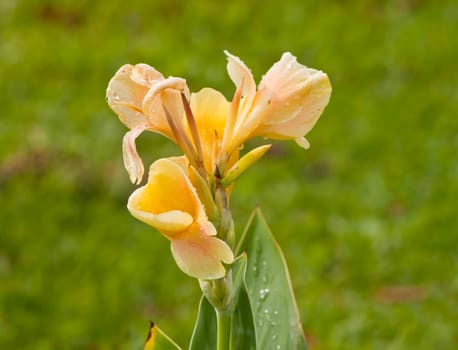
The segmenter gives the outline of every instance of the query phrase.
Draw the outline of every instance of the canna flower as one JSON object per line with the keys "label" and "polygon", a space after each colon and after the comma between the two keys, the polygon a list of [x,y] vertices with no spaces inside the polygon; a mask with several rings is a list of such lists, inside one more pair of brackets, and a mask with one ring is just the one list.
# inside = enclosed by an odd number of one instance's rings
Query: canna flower
{"label": "canna flower", "polygon": [[159,159],[151,165],[147,184],[135,190],[128,200],[128,209],[134,217],[155,228],[170,241],[172,254],[180,269],[190,276],[201,279],[216,279],[224,277],[226,273],[223,263],[228,264],[232,263],[234,258],[231,248],[222,240],[216,237],[217,232],[214,226],[207,218],[204,207],[188,174],[188,165],[185,157]]}
{"label": "canna flower", "polygon": [[[214,89],[206,88],[190,95],[185,79],[172,77],[165,79],[156,69],[144,64],[123,66],[115,75],[110,82],[107,89],[107,100],[110,106],[118,115],[120,119],[130,130],[125,136],[123,142],[124,163],[132,182],[139,183],[143,175],[143,164],[136,150],[135,140],[145,129],[162,134],[177,144],[183,151],[191,165],[195,167],[203,177],[210,179],[216,174],[223,178],[226,173],[236,171],[241,167],[237,164],[239,148],[249,139],[258,136],[273,139],[294,139],[301,147],[308,148],[309,144],[304,137],[314,126],[328,102],[331,94],[331,86],[326,73],[299,64],[294,56],[289,53],[284,53],[279,61],[270,68],[257,87],[250,70],[239,58],[226,52],[228,60],[227,68],[229,76],[236,86],[233,100],[229,103],[222,94]],[[266,148],[255,151],[256,156],[264,153]],[[258,160],[257,156],[251,157],[247,160]],[[250,162],[245,159],[245,166]]]}
{"label": "canna flower", "polygon": [[[135,139],[145,130],[154,132],[164,135],[172,141],[177,142],[168,122],[163,106],[167,106],[174,114],[182,114],[181,97],[175,91],[182,91],[189,95],[185,79],[172,77],[165,79],[162,74],[149,65],[143,64],[132,65],[126,64],[120,68],[109,82],[106,93],[106,98],[110,107],[118,116],[122,123],[130,129],[123,138],[123,151],[124,163],[132,182],[137,184],[141,181],[144,171],[143,164],[136,150]],[[158,91],[164,92],[159,94]]]}
{"label": "canna flower", "polygon": [[329,101],[332,88],[329,80],[326,74],[320,71],[312,69],[298,63],[296,57],[287,52],[283,54],[280,60],[273,65],[263,77],[257,88],[250,69],[238,58],[225,51],[228,59],[227,69],[230,77],[241,94],[238,101],[232,101],[239,105],[237,113],[229,123],[233,126],[228,129],[223,147],[229,154],[248,139],[257,136],[273,139],[294,139],[301,147],[308,148],[309,144],[304,137],[313,127],[319,118]]}

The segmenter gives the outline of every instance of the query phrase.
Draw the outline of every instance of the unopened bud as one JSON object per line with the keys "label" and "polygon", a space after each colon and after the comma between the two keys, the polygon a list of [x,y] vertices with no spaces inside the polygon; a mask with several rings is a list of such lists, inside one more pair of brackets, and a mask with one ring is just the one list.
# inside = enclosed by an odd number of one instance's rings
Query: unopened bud
{"label": "unopened bud", "polygon": [[272,145],[263,145],[252,150],[246,154],[234,164],[220,182],[225,186],[227,186],[237,179],[240,175],[263,156]]}

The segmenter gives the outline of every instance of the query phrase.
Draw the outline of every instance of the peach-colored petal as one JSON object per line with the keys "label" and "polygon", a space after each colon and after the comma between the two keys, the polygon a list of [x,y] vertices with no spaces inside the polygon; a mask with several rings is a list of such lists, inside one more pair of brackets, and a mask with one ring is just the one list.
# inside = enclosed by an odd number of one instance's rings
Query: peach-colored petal
{"label": "peach-colored petal", "polygon": [[144,168],[143,163],[136,149],[135,141],[138,136],[145,130],[145,126],[138,126],[126,133],[123,139],[123,155],[124,165],[129,175],[131,182],[135,184],[139,184],[143,177],[144,172]]}
{"label": "peach-colored petal", "polygon": [[297,144],[297,145],[306,150],[310,148],[310,144],[306,138],[304,137],[299,137],[301,138],[296,138],[295,141]]}
{"label": "peach-colored petal", "polygon": [[231,54],[227,51],[224,51],[226,55],[228,60],[227,69],[229,75],[231,79],[237,87],[242,84],[243,84],[242,94],[243,98],[241,102],[241,106],[240,110],[242,113],[246,113],[246,111],[250,106],[254,98],[256,91],[256,85],[252,74],[249,68],[237,57]]}
{"label": "peach-colored petal", "polygon": [[248,139],[257,135],[256,133],[257,129],[262,122],[265,116],[266,112],[265,110],[270,100],[270,95],[267,93],[261,94],[257,93],[253,101],[251,108],[247,114],[243,117],[239,117],[233,131],[232,142],[228,148],[228,152],[233,152],[243,144]]}
{"label": "peach-colored petal", "polygon": [[168,89],[176,90],[181,92],[186,92],[187,90],[186,80],[182,78],[176,77],[169,77],[169,78],[159,81],[157,81],[153,84],[145,97],[145,99],[151,99],[165,90]]}
{"label": "peach-colored petal", "polygon": [[163,79],[162,75],[153,68],[145,64],[139,64],[134,66],[127,64],[119,69],[110,81],[107,88],[106,95],[107,101],[111,109],[117,114],[120,119],[128,128],[132,129],[140,125],[144,125],[147,121],[143,113],[142,108],[143,99],[149,88],[149,85],[154,81]]}
{"label": "peach-colored petal", "polygon": [[331,94],[331,86],[327,75],[320,71],[312,69],[298,63],[295,57],[285,52],[279,62],[275,63],[262,79],[258,89],[258,94],[270,96],[267,102],[259,108],[263,111],[255,116],[260,119],[259,127],[252,134],[277,139],[283,139],[300,138],[312,129],[328,102]]}
{"label": "peach-colored petal", "polygon": [[223,241],[213,236],[208,236],[197,229],[196,231],[179,238],[172,240],[171,245],[172,254],[181,270],[190,276],[201,279],[216,279],[224,277],[226,273],[223,262],[228,264],[232,263],[234,258],[231,248]]}
{"label": "peach-colored petal", "polygon": [[256,84],[249,68],[237,57],[231,54],[227,51],[224,51],[228,59],[227,70],[231,79],[237,87],[242,86],[242,94],[236,120],[234,122],[233,130],[226,130],[232,134],[227,136],[233,141],[227,145],[229,153],[235,151],[246,139],[254,127],[248,127],[247,122],[248,116],[256,97]]}
{"label": "peach-colored petal", "polygon": [[155,81],[159,81],[165,78],[162,74],[152,67],[146,64],[141,63],[135,65],[132,70],[130,78],[134,82],[139,85],[146,87],[150,87]]}
{"label": "peach-colored petal", "polygon": [[186,94],[189,92],[185,80],[181,78],[170,77],[161,81],[157,81],[154,83],[146,94],[142,104],[142,108],[151,126],[150,128],[154,131],[162,134],[176,142],[175,137],[169,125],[163,108],[166,107],[171,116],[175,118],[175,123],[180,127],[182,127],[183,121],[183,108],[180,94],[182,92]]}

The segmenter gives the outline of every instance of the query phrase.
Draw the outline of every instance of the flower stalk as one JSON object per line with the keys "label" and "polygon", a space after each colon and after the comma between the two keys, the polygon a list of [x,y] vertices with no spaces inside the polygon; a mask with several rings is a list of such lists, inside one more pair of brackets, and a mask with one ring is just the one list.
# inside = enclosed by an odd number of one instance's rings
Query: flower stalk
{"label": "flower stalk", "polygon": [[231,321],[233,310],[235,306],[233,298],[234,297],[234,293],[232,277],[232,272],[230,269],[223,279],[213,280],[199,281],[200,286],[203,293],[215,310],[217,321],[217,350],[228,350],[230,345]]}
{"label": "flower stalk", "polygon": [[217,320],[217,350],[229,350],[230,341],[231,325],[231,315],[232,313],[228,311],[224,311],[216,310]]}

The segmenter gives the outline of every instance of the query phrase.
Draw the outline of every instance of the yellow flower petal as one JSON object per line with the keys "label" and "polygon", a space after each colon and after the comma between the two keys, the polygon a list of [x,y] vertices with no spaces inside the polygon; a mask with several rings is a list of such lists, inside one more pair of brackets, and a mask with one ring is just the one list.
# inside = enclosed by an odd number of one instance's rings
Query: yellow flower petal
{"label": "yellow flower petal", "polygon": [[178,265],[184,272],[193,277],[207,279],[222,278],[226,272],[223,263],[230,263],[234,260],[231,248],[223,241],[215,237],[217,233],[213,224],[208,220],[203,206],[186,172],[187,165],[183,156],[169,159],[161,159],[151,164],[148,183],[138,189],[129,197],[128,208],[133,216],[157,229],[171,241],[171,247],[173,255]]}
{"label": "yellow flower petal", "polygon": [[[213,174],[216,160],[220,146],[227,118],[229,112],[230,104],[220,92],[210,88],[204,88],[198,92],[191,94],[190,104],[197,126],[204,156],[204,164],[206,171]],[[187,134],[190,134],[189,129]]]}
{"label": "yellow flower petal", "polygon": [[[129,199],[128,206],[129,210],[137,217],[150,218],[150,216],[141,216],[139,212],[155,215],[163,213],[176,211],[185,213],[195,219],[200,215],[200,203],[194,188],[182,168],[172,160],[168,159],[160,159],[152,164],[150,168],[148,183],[134,192]],[[164,229],[156,225],[155,219],[147,223],[159,230]],[[183,226],[189,226],[190,223],[184,220]]]}
{"label": "yellow flower petal", "polygon": [[[139,220],[153,227],[162,232],[180,232],[184,230],[190,226],[193,221],[193,217],[190,215],[188,213],[176,210],[158,214],[154,214],[140,210],[135,209],[134,202],[129,209],[132,215]],[[135,196],[142,195],[140,194],[135,194],[132,198],[133,202],[135,200]]]}

